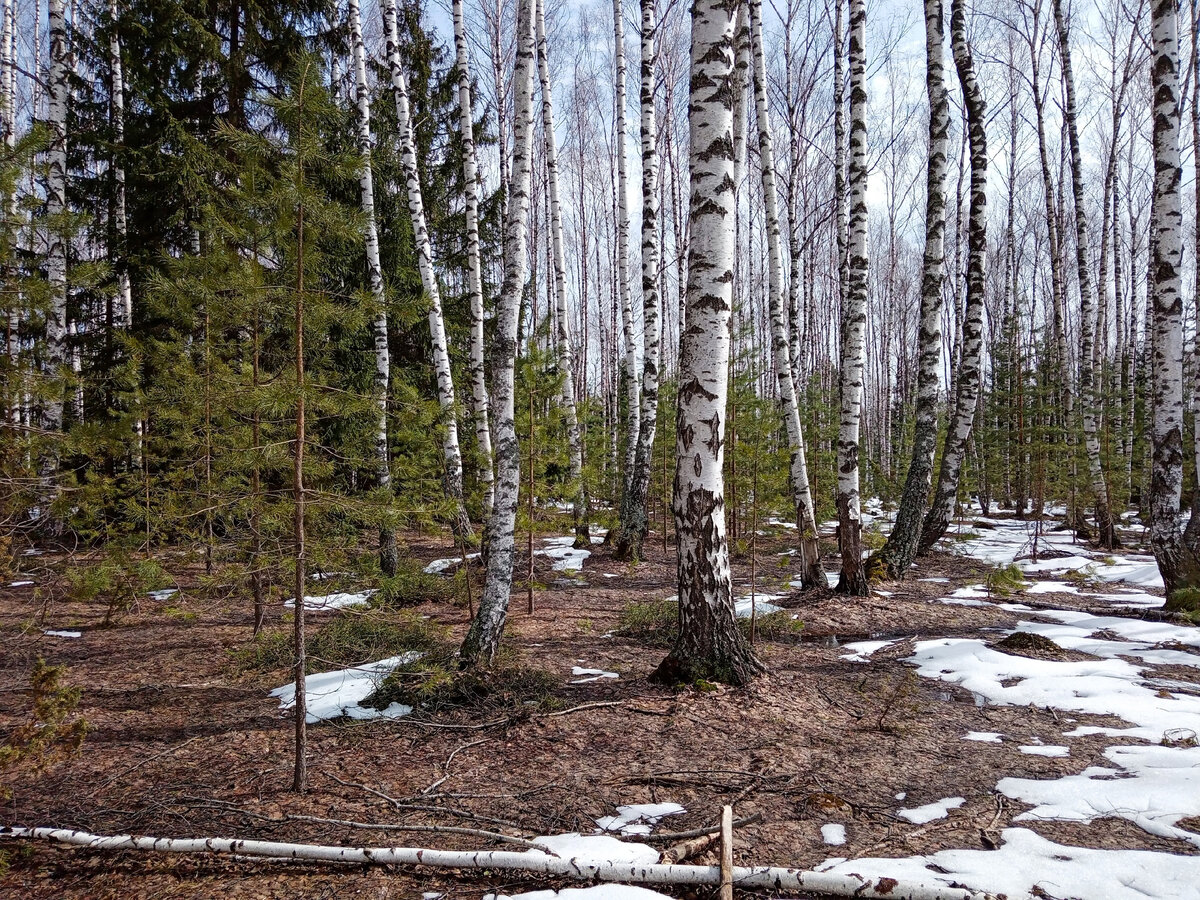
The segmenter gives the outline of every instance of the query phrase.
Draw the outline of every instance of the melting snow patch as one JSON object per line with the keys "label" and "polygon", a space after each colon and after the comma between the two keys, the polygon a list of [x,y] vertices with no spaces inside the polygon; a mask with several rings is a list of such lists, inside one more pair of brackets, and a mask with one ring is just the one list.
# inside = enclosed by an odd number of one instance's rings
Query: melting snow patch
{"label": "melting snow patch", "polygon": [[[657,863],[659,856],[658,851],[646,844],[621,840],[607,834],[583,835],[573,832],[563,834],[537,837],[533,841],[564,859],[574,859],[584,863],[599,863],[608,862],[631,865],[645,865]],[[528,850],[527,855],[546,856],[539,850]]]}
{"label": "melting snow patch", "polygon": [[[423,570],[425,574],[441,574],[451,567],[462,562],[462,557],[453,557],[434,560],[426,566]],[[468,560],[475,559],[480,557],[480,553],[476,552],[466,555]]]}
{"label": "melting snow patch", "polygon": [[175,588],[167,588],[165,589],[150,591],[148,594],[149,597],[157,601],[164,601],[177,594],[179,589]]}
{"label": "melting snow patch", "polygon": [[914,824],[924,824],[937,819],[946,818],[950,810],[958,808],[965,803],[965,799],[961,797],[946,798],[920,807],[909,809],[901,809],[896,813],[899,817]]}
{"label": "melting snow patch", "polygon": [[649,835],[655,825],[665,816],[684,814],[686,810],[682,805],[671,802],[627,805],[617,806],[617,815],[602,817],[594,821],[601,831],[612,832],[619,832],[624,835]]}
{"label": "melting snow patch", "polygon": [[1051,745],[1025,745],[1017,747],[1020,752],[1029,755],[1056,758],[1060,758],[1069,756],[1069,749],[1067,746]]}
{"label": "melting snow patch", "polygon": [[[368,604],[370,596],[378,591],[372,589],[356,593],[337,593],[321,596],[304,596],[304,610],[309,611],[326,611]],[[285,600],[284,607],[290,609],[295,607],[295,598]]]}
{"label": "melting snow patch", "polygon": [[585,676],[583,677],[577,677],[569,683],[573,684],[577,684],[597,681],[603,679],[615,679],[619,677],[618,673],[604,671],[599,669],[585,668],[574,666],[571,674],[574,676]]}
{"label": "melting snow patch", "polygon": [[[306,720],[309,724],[344,716],[355,719],[398,718],[412,713],[411,707],[395,702],[382,710],[361,706],[361,702],[375,692],[391,672],[397,667],[411,662],[423,655],[418,651],[410,651],[403,654],[360,666],[311,675],[306,678]],[[279,698],[281,712],[293,709],[295,702],[295,682],[270,691],[270,696]]]}
{"label": "melting snow patch", "polygon": [[1184,817],[1200,814],[1200,747],[1119,746],[1107,749],[1104,755],[1119,768],[1093,766],[1078,774],[1052,780],[1005,778],[996,787],[1007,796],[1036,806],[1018,816],[1016,820],[1043,820],[1048,819],[1085,822],[1107,817],[1127,819],[1151,834],[1184,840],[1200,848],[1200,835],[1175,826]]}
{"label": "melting snow patch", "polygon": [[1002,743],[1003,735],[999,733],[970,731],[964,736],[963,740],[992,743]]}
{"label": "melting snow patch", "polygon": [[735,617],[740,618],[750,618],[752,611],[752,605],[756,615],[767,615],[783,609],[771,601],[782,599],[783,595],[761,594],[755,594],[752,604],[751,596],[735,599]]}
{"label": "melting snow patch", "polygon": [[829,823],[821,826],[822,837],[825,844],[830,845],[843,845],[846,841],[845,825],[834,823]]}
{"label": "melting snow patch", "polygon": [[82,638],[82,632],[69,630],[46,630],[42,633],[47,636],[66,638]]}
{"label": "melting snow patch", "polygon": [[[555,560],[550,568],[555,571],[582,571],[585,559],[591,555],[591,550],[573,548],[575,536],[555,537],[543,539],[548,546],[544,549],[534,551],[534,555],[543,555]],[[593,538],[593,544],[603,539]]]}
{"label": "melting snow patch", "polygon": [[870,657],[879,650],[896,642],[895,640],[879,640],[875,641],[863,641],[844,644],[842,649],[852,651],[847,654],[842,654],[840,658],[854,662],[868,662]]}
{"label": "melting snow patch", "polygon": [[1076,586],[1056,581],[1039,581],[1024,589],[1025,594],[1063,593],[1078,594],[1080,590]]}
{"label": "melting snow patch", "polygon": [[841,874],[855,873],[868,878],[883,877],[941,885],[962,885],[1012,897],[1029,897],[1036,887],[1042,896],[1068,896],[1085,900],[1172,900],[1196,896],[1196,885],[1200,878],[1200,857],[1148,851],[1126,850],[1100,850],[1056,844],[1026,829],[1010,828],[1003,830],[1003,845],[997,850],[951,850],[903,859],[860,859],[841,863],[823,870]]}

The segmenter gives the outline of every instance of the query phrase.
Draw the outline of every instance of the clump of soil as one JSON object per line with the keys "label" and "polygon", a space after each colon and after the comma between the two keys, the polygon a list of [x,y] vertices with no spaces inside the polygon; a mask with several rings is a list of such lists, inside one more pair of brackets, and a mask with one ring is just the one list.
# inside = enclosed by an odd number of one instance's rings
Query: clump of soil
{"label": "clump of soil", "polygon": [[1031,658],[1062,661],[1076,661],[1096,658],[1092,655],[1063,648],[1052,640],[1037,633],[1018,631],[993,644],[993,648],[1002,652]]}

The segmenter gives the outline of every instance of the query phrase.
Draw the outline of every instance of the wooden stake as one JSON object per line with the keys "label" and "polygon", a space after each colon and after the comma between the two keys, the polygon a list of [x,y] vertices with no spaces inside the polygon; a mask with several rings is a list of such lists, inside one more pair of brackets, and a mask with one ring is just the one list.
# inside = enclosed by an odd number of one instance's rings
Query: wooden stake
{"label": "wooden stake", "polygon": [[720,895],[720,900],[733,900],[733,885],[732,881],[733,859],[733,815],[731,806],[727,805],[722,807],[721,832],[721,846],[720,869],[721,874]]}

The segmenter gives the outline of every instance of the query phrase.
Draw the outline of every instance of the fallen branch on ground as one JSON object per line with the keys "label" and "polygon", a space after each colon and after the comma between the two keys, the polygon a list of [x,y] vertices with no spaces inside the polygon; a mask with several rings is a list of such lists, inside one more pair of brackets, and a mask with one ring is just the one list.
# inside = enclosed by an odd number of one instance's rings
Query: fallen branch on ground
{"label": "fallen branch on ground", "polygon": [[[715,886],[721,884],[721,867],[676,865],[647,865],[559,858],[536,852],[488,851],[444,851],[421,848],[385,847],[341,847],[223,838],[172,839],[124,835],[106,836],[65,829],[0,826],[0,839],[37,839],[95,850],[135,850],[196,854],[233,854],[244,857],[374,865],[404,865],[518,871],[579,879],[630,883]],[[995,895],[969,889],[919,882],[906,883],[886,877],[874,881],[855,874],[841,875],[778,867],[733,867],[730,878],[737,887],[809,892],[848,897],[887,898],[891,900],[997,900]]]}

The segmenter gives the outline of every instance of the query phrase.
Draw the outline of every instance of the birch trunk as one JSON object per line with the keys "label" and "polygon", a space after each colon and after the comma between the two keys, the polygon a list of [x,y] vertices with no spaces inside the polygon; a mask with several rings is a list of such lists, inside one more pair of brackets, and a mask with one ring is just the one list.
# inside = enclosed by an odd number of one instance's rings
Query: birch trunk
{"label": "birch trunk", "polygon": [[867,290],[867,153],[865,43],[865,0],[850,0],[849,31],[850,102],[849,171],[849,221],[847,247],[848,279],[841,325],[840,424],[837,448],[837,502],[842,569],[837,588],[839,593],[861,596],[869,594],[862,558],[859,470],[859,440],[863,386]]}
{"label": "birch trunk", "polygon": [[[464,505],[462,461],[458,437],[454,386],[440,295],[426,223],[410,114],[406,79],[400,60],[395,0],[383,0],[388,60],[397,111],[402,163],[407,191],[407,203],[415,240],[420,274],[429,309],[427,315],[443,430],[442,443],[447,493],[455,508],[453,528],[456,536],[465,541],[472,537],[472,527]],[[360,99],[361,108],[367,100]]]}
{"label": "birch trunk", "polygon": [[918,552],[926,553],[945,532],[953,515],[963,463],[972,427],[980,389],[983,324],[986,281],[987,236],[986,231],[987,142],[985,129],[986,104],[976,79],[971,52],[967,39],[964,0],[951,0],[951,39],[953,55],[965,103],[969,136],[971,177],[968,231],[968,265],[961,354],[957,382],[956,407],[947,431],[937,489],[923,525]]}
{"label": "birch trunk", "polygon": [[[808,477],[805,443],[796,395],[788,330],[788,312],[784,304],[783,265],[774,156],[769,114],[761,0],[748,0],[753,63],[753,79],[768,251],[768,289],[773,360],[790,452],[790,471],[801,561],[801,582],[803,590],[828,586],[820,563],[817,526]],[[798,253],[794,260],[799,265]]]}
{"label": "birch trunk", "polygon": [[110,33],[109,52],[111,75],[111,113],[115,147],[112,159],[114,191],[114,221],[116,236],[116,250],[114,264],[118,280],[118,290],[123,326],[128,328],[132,327],[132,293],[128,266],[126,180],[123,158],[124,146],[124,86],[120,39],[117,27],[119,15],[117,0],[109,0]]}
{"label": "birch trunk", "polygon": [[679,635],[675,645],[651,678],[668,683],[707,678],[743,684],[763,669],[736,627],[725,520],[723,465],[730,348],[729,328],[733,288],[735,189],[733,182],[733,130],[734,8],[720,0],[695,0],[692,15],[689,121],[690,137],[690,195],[686,331],[681,336],[674,509],[678,554]]}
{"label": "birch trunk", "polygon": [[1097,418],[1100,400],[1095,388],[1094,355],[1096,299],[1092,281],[1089,237],[1085,205],[1081,152],[1078,130],[1075,92],[1068,27],[1062,11],[1062,0],[1053,0],[1053,12],[1059,40],[1061,65],[1066,97],[1065,119],[1068,134],[1076,233],[1076,264],[1081,301],[1080,312],[1080,351],[1079,388],[1085,449],[1090,487],[1094,502],[1099,545],[1105,549],[1114,549],[1119,543],[1116,537],[1107,482],[1102,468]]}
{"label": "birch trunk", "polygon": [[620,526],[615,549],[615,558],[636,561],[642,557],[644,540],[649,531],[648,500],[653,450],[657,421],[659,370],[661,359],[661,298],[660,287],[661,247],[658,219],[659,207],[659,184],[657,128],[654,93],[656,62],[655,34],[656,22],[655,0],[641,0],[641,87],[642,215],[641,241],[643,324],[643,365],[638,437],[632,475],[620,510]]}
{"label": "birch trunk", "polygon": [[1151,7],[1154,178],[1151,283],[1154,317],[1152,463],[1150,540],[1164,583],[1168,609],[1194,608],[1195,601],[1187,596],[1200,585],[1200,559],[1194,546],[1184,543],[1181,525],[1180,504],[1183,476],[1183,364],[1182,256],[1183,228],[1181,204],[1180,115],[1181,102],[1178,39],[1178,9],[1174,0],[1153,0]]}
{"label": "birch trunk", "polygon": [[[949,107],[944,76],[944,6],[942,0],[925,0],[927,91],[930,108],[928,140],[926,226],[920,313],[917,389],[913,451],[894,528],[875,560],[887,578],[898,579],[906,575],[916,555],[929,498],[938,433],[937,408],[942,350],[942,285],[945,257],[946,189],[949,142]],[[868,572],[876,569],[869,561]]]}
{"label": "birch trunk", "polygon": [[[0,122],[5,150],[11,159],[15,145],[16,119],[15,70],[16,64],[14,54],[15,19],[14,0],[3,0],[0,10],[0,111]],[[15,426],[21,422],[20,355],[20,303],[14,298],[9,300],[10,307],[7,318],[6,347],[9,369],[9,377],[5,396],[8,421]],[[4,213],[14,228],[17,220],[16,185],[2,197]],[[5,271],[6,281],[15,282],[14,271],[10,265]]]}
{"label": "birch trunk", "polygon": [[490,663],[497,650],[507,616],[511,588],[515,543],[515,524],[520,478],[520,458],[514,418],[514,374],[517,344],[517,319],[527,274],[527,229],[529,216],[533,130],[532,111],[532,85],[534,61],[533,0],[517,0],[517,49],[513,80],[514,102],[514,138],[505,241],[505,274],[497,307],[491,394],[494,425],[496,476],[496,492],[488,530],[488,552],[486,580],[479,607],[461,648],[461,666],[468,667]]}
{"label": "birch trunk", "polygon": [[626,117],[626,63],[624,50],[623,9],[622,0],[613,0],[615,74],[617,196],[617,289],[625,351],[622,375],[626,403],[624,475],[621,485],[622,506],[631,484],[640,424],[639,394],[632,300],[629,287],[628,258],[629,219],[627,205],[627,170],[625,141],[627,132]]}
{"label": "birch trunk", "polygon": [[845,309],[849,280],[847,245],[848,230],[847,215],[845,101],[844,92],[845,87],[843,13],[847,0],[834,0],[835,8],[833,31],[833,82],[834,122],[834,212],[838,273],[838,310]]}
{"label": "birch trunk", "polygon": [[[68,364],[67,331],[67,283],[66,212],[67,150],[66,122],[69,88],[70,63],[68,56],[64,0],[48,0],[48,17],[50,44],[49,99],[47,123],[48,135],[46,154],[46,232],[47,248],[46,265],[50,302],[46,317],[46,367],[50,382],[43,413],[43,426],[50,435],[63,430],[66,368]],[[58,450],[52,447],[45,450],[39,465],[43,491],[41,516],[49,516],[49,504],[57,494],[52,482],[58,470]],[[50,518],[51,528],[57,527]]]}
{"label": "birch trunk", "polygon": [[[379,246],[374,204],[370,125],[369,88],[366,77],[365,56],[359,0],[349,0],[349,19],[351,46],[356,88],[358,150],[361,158],[360,184],[361,204],[366,222],[365,249],[368,267],[368,282],[376,310],[373,326],[375,357],[375,371],[373,381],[373,394],[378,413],[375,440],[376,481],[381,489],[391,496],[391,481],[387,423],[387,408],[390,361],[386,299],[379,255]],[[393,576],[397,570],[398,556],[394,527],[385,523],[379,531],[379,555],[381,571],[387,576]]]}
{"label": "birch trunk", "polygon": [[562,387],[561,397],[567,430],[570,486],[572,497],[576,548],[590,547],[587,494],[583,478],[581,441],[577,413],[574,379],[574,358],[567,309],[567,278],[553,108],[543,4],[543,0],[535,0],[537,52],[542,101],[543,130],[550,211],[553,289],[555,312],[555,340]]}
{"label": "birch trunk", "polygon": [[494,487],[491,438],[488,415],[489,406],[484,363],[484,318],[478,209],[479,179],[474,139],[468,51],[465,32],[463,0],[453,0],[453,18],[458,76],[458,96],[460,116],[460,132],[463,145],[464,184],[470,302],[471,341],[470,350],[470,376],[472,392],[472,409],[479,457],[479,477],[482,489],[484,522],[491,513]]}
{"label": "birch trunk", "polygon": [[[1192,0],[1191,7],[1192,50],[1191,59],[1192,96],[1191,101],[1191,118],[1194,166],[1196,174],[1200,176],[1200,79],[1200,0]],[[1193,463],[1200,463],[1200,388],[1200,315],[1197,315],[1193,352],[1193,385],[1191,409],[1193,416]],[[1200,465],[1194,467],[1195,482],[1191,502],[1191,515],[1184,531],[1184,542],[1190,546],[1200,545]],[[1200,266],[1194,266],[1194,277],[1193,297],[1200,301]],[[1195,195],[1196,222],[1200,224],[1200,190]],[[1194,250],[1200,250],[1200,228],[1196,228]]]}

